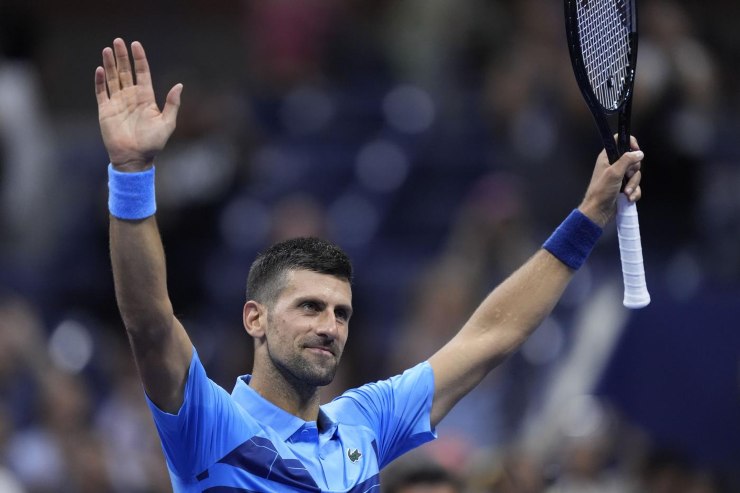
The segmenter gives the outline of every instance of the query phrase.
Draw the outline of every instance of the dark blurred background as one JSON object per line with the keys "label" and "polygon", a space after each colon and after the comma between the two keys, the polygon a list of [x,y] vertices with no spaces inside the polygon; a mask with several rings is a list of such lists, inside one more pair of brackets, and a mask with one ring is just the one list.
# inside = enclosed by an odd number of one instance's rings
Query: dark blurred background
{"label": "dark blurred background", "polygon": [[[356,266],[352,331],[341,373],[324,395],[327,400],[351,386],[387,377],[428,357],[456,332],[483,295],[531,255],[583,196],[599,146],[598,135],[575,84],[566,49],[561,1],[553,0],[313,0],[68,2],[0,0],[0,492],[171,492],[159,446],[116,309],[107,254],[106,156],[97,125],[92,73],[115,36],[145,44],[159,101],[177,81],[185,85],[177,130],[158,162],[159,223],[168,257],[169,286],[176,312],[188,329],[212,378],[230,391],[236,377],[251,370],[251,343],[240,325],[246,274],[254,254],[275,240],[297,235],[320,235],[336,241],[349,252]],[[703,493],[740,491],[740,96],[738,2],[640,0],[640,44],[633,130],[646,154],[640,215],[651,304],[640,312],[623,309],[616,234],[612,225],[557,307],[535,335],[457,408],[439,428],[440,439],[415,453],[463,476],[472,492],[588,492]]]}

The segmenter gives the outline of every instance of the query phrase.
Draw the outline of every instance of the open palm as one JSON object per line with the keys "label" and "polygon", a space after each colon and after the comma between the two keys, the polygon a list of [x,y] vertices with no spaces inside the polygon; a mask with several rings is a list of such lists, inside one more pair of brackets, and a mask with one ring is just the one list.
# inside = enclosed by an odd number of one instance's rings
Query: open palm
{"label": "open palm", "polygon": [[177,112],[179,108],[182,85],[178,84],[169,91],[164,108],[161,112],[155,101],[150,72],[143,46],[136,41],[131,44],[133,63],[129,60],[127,48],[123,40],[118,37],[113,43],[113,49],[107,47],[103,51],[103,67],[97,67],[95,74],[95,84],[100,126],[103,140],[111,161],[114,166],[133,171],[142,169],[150,165],[158,152],[162,150],[175,128]]}

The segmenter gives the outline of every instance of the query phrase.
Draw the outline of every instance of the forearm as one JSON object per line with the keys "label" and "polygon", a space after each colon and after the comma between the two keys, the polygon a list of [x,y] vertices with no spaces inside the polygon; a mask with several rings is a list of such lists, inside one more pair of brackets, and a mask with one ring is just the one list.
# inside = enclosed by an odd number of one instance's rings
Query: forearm
{"label": "forearm", "polygon": [[430,422],[435,426],[462,397],[475,387],[487,374],[517,348],[540,324],[551,311],[575,272],[545,250],[541,249],[486,297],[463,327],[452,340],[429,359],[435,375],[435,395]]}
{"label": "forearm", "polygon": [[552,310],[570,281],[575,271],[567,266],[547,251],[541,249],[486,297],[459,333],[460,338],[481,341],[480,350],[488,353],[480,360],[485,363],[485,370],[492,368],[513,351],[535,330]]}
{"label": "forearm", "polygon": [[602,233],[602,225],[593,220],[587,206],[571,213],[555,231],[536,254],[492,292],[482,303],[462,330],[459,337],[469,340],[482,340],[479,358],[482,366],[489,369],[520,345],[553,309],[575,272],[585,261]]}
{"label": "forearm", "polygon": [[585,260],[601,233],[601,228],[579,212],[574,212],[558,228],[539,251],[488,295],[454,338],[430,359],[435,375],[435,398],[433,406],[432,423],[437,423],[458,400],[482,380],[486,374],[499,364],[522,344],[552,310],[578,268]]}
{"label": "forearm", "polygon": [[122,220],[110,215],[110,252],[117,303],[127,329],[131,332],[166,328],[172,321],[173,314],[167,291],[165,257],[155,217],[151,216],[145,219],[136,221]]}

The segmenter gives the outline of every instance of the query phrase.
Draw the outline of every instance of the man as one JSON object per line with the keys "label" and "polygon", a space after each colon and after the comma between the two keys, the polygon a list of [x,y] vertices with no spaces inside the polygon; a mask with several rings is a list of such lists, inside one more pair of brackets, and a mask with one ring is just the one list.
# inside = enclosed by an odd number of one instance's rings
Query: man
{"label": "man", "polygon": [[348,391],[328,405],[319,407],[319,387],[332,381],[347,338],[352,308],[349,261],[335,245],[316,239],[297,239],[275,245],[257,258],[248,276],[248,297],[243,310],[244,327],[255,343],[253,375],[239,378],[231,396],[208,379],[186,332],[174,314],[167,292],[164,254],[155,218],[153,161],[174,130],[183,85],[177,84],[169,92],[161,113],[155,102],[146,55],[140,42],[131,43],[131,61],[124,41],[119,38],[102,51],[103,65],[95,70],[95,83],[102,136],[110,158],[109,174],[110,246],[117,300],[164,450],[175,492],[274,491],[367,491],[378,486],[378,471],[403,453],[435,437],[434,428],[452,407],[529,335],[551,311],[576,270],[586,258],[604,226],[613,217],[623,178],[628,177],[624,192],[632,201],[639,200],[641,151],[629,152],[611,167],[604,153],[600,154],[584,200],[537,253],[487,297],[455,337],[428,360],[396,377]]}

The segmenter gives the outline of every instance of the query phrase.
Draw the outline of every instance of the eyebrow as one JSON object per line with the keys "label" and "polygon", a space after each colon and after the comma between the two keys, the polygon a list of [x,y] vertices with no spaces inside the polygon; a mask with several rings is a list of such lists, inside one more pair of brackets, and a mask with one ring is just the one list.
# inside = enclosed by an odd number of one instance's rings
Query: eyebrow
{"label": "eyebrow", "polygon": [[[302,296],[295,299],[294,304],[299,305],[305,302],[313,302],[318,304],[325,308],[328,304],[327,302],[316,296],[309,295],[307,296]],[[339,304],[335,306],[335,309],[341,309],[346,312],[348,317],[353,314],[353,310],[352,306],[344,304]]]}

